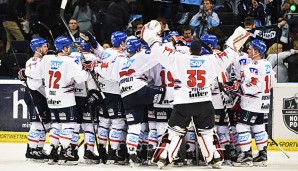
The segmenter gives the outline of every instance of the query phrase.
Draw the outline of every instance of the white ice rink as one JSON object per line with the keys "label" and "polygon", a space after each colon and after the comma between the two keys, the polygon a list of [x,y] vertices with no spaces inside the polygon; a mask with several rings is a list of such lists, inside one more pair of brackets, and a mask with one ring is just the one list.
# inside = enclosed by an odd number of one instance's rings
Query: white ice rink
{"label": "white ice rink", "polygon": [[[25,156],[26,144],[16,144],[0,143],[0,171],[47,171],[101,171],[112,171],[116,170],[120,171],[143,170],[159,170],[154,166],[142,166],[131,168],[129,166],[107,165],[99,164],[101,165],[92,165],[80,164],[76,166],[71,166],[49,165],[46,163],[35,163],[31,161],[26,161]],[[229,167],[225,166],[220,170],[227,171],[233,170],[246,171],[268,170],[273,171],[298,171],[298,151],[296,152],[288,152],[291,158],[289,159],[281,152],[268,152],[268,156],[269,160],[268,163],[268,167],[259,167],[245,168]],[[165,170],[199,170],[197,169],[204,170],[206,169],[211,170],[213,169],[201,166],[190,166],[178,167],[169,166],[162,169]],[[83,154],[83,148],[80,147],[79,154],[81,157]],[[45,149],[48,149],[48,145],[46,145]]]}

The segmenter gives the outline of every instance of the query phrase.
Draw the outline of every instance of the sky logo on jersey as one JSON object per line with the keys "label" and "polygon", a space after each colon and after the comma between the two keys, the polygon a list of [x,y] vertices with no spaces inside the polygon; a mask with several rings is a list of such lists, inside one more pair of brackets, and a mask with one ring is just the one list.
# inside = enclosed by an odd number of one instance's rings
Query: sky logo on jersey
{"label": "sky logo on jersey", "polygon": [[258,69],[254,68],[249,68],[250,72],[255,74],[258,75]]}
{"label": "sky logo on jersey", "polygon": [[205,61],[205,60],[191,59],[190,62],[190,67],[193,68],[200,68],[203,64]]}
{"label": "sky logo on jersey", "polygon": [[269,65],[265,65],[266,71],[265,69],[266,74],[270,74],[271,66]]}
{"label": "sky logo on jersey", "polygon": [[125,70],[129,68],[130,68],[130,67],[134,61],[136,59],[129,59],[131,60],[127,60],[127,61],[123,63],[123,68],[120,70]]}
{"label": "sky logo on jersey", "polygon": [[62,63],[64,62],[62,61],[51,61],[51,70],[57,70]]}

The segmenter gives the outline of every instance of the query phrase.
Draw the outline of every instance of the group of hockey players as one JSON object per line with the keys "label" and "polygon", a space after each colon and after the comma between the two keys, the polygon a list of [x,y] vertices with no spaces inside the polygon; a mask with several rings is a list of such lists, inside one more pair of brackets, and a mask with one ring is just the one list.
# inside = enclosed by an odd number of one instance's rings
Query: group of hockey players
{"label": "group of hockey players", "polygon": [[[142,39],[132,36],[127,37],[126,33],[118,31],[111,34],[112,48],[104,49],[89,32],[80,34],[80,38],[74,41],[67,37],[63,36],[56,38],[54,43],[57,53],[48,55],[48,43],[41,37],[32,39],[30,43],[34,56],[27,61],[25,69],[20,70],[19,75],[27,88],[24,97],[29,109],[30,119],[32,124],[29,131],[26,158],[36,161],[46,161],[50,164],[75,165],[79,162],[78,149],[83,144],[85,149],[83,159],[90,164],[127,164],[134,166],[141,164],[156,165],[160,168],[172,163],[179,164],[190,164],[199,161],[204,165],[210,165],[214,168],[220,168],[222,164],[237,166],[266,166],[267,156],[267,143],[268,137],[265,127],[266,117],[269,112],[270,102],[270,90],[275,81],[275,75],[270,64],[263,57],[267,47],[262,40],[253,40],[249,45],[247,53],[241,52],[241,48],[250,35],[241,27],[237,28],[232,36],[226,41],[226,48],[222,51],[216,50],[217,40],[216,36],[208,34],[203,35],[200,40],[194,40],[188,45],[184,38],[174,31],[164,37],[160,37],[160,23],[154,19],[142,28]],[[252,136],[253,132],[258,150],[258,155],[253,157],[251,148]],[[50,148],[47,154],[44,146],[47,130],[49,134]],[[181,144],[185,145],[186,153],[186,161],[181,161],[182,156],[180,149]],[[80,128],[84,134],[84,143],[79,142]]]}

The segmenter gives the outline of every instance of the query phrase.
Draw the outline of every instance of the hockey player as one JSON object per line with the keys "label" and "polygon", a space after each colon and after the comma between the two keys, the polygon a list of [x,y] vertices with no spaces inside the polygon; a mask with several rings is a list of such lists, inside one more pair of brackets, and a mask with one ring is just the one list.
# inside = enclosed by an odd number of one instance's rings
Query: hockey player
{"label": "hockey player", "polygon": [[[97,91],[96,83],[90,75],[89,80],[79,84],[75,84],[75,89],[77,116],[77,124],[75,126],[73,137],[71,142],[71,146],[77,146],[79,138],[79,130],[81,125],[84,135],[85,148],[84,153],[83,159],[84,157],[86,164],[98,164],[99,160],[98,156],[94,152],[94,147],[96,135],[95,130],[97,130],[97,119],[98,119],[95,115],[95,109],[94,105],[88,103],[88,99],[90,94]],[[76,41],[78,52],[74,53],[75,56],[73,57],[79,58],[85,61],[98,61],[101,59],[90,52],[94,49],[92,48],[91,43],[87,42],[81,38],[77,38],[79,39]],[[95,121],[96,125],[92,125]],[[71,56],[73,55],[72,52]],[[75,148],[77,147],[72,147]],[[76,152],[77,154],[77,149]]]}
{"label": "hockey player", "polygon": [[[272,69],[271,64],[267,60],[262,58],[267,48],[265,43],[261,40],[255,39],[251,43],[247,51],[248,53],[248,57],[253,60],[244,68],[243,77],[240,83],[236,81],[229,88],[234,91],[241,95],[240,112],[240,118],[236,127],[238,134],[238,142],[242,153],[238,156],[237,161],[232,164],[235,166],[267,166],[267,147],[268,135],[265,129],[265,122],[266,116],[269,112],[270,104],[270,97],[271,95],[270,90],[275,82],[276,82],[275,73]],[[252,155],[251,144],[252,139],[250,131],[251,127],[255,138],[256,143],[259,153],[254,159]]]}
{"label": "hockey player", "polygon": [[[116,81],[105,79],[99,76],[99,82],[101,82],[101,87],[106,97],[105,102],[105,109],[102,114],[100,119],[98,131],[99,140],[100,148],[103,153],[107,153],[102,149],[106,149],[107,140],[109,142],[109,146],[106,164],[111,164],[115,163],[116,159],[120,161],[117,162],[123,162],[125,158],[125,152],[126,148],[122,145],[119,145],[125,125],[125,118],[123,106],[122,101],[120,94],[120,90],[118,82]],[[112,48],[109,48],[104,51],[101,57],[101,62],[107,62],[105,63],[112,61],[117,59],[115,58],[126,58],[126,54],[124,52],[124,48],[127,37],[126,33],[118,31],[111,34],[111,42],[113,46]],[[122,149],[118,153],[118,158],[116,153],[118,149]]]}
{"label": "hockey player", "polygon": [[46,96],[48,105],[51,111],[54,115],[59,116],[58,118],[62,124],[61,133],[59,128],[53,127],[55,130],[52,139],[56,140],[51,142],[51,152],[57,150],[58,143],[60,142],[61,148],[59,156],[59,160],[58,164],[68,164],[73,165],[78,164],[78,157],[74,156],[75,149],[70,147],[70,143],[72,138],[75,125],[76,121],[76,111],[75,104],[76,106],[74,91],[74,82],[80,83],[88,79],[88,73],[82,69],[82,65],[78,59],[69,57],[70,50],[70,46],[72,42],[70,39],[64,36],[62,36],[55,39],[54,43],[58,54],[57,56],[53,55],[46,55],[41,62],[28,68],[26,68],[26,75],[33,78],[38,79],[44,79]]}
{"label": "hockey player", "polygon": [[[228,71],[224,71],[226,72],[221,72],[217,78],[213,80],[212,85],[212,103],[214,107],[215,111],[215,130],[219,137],[219,142],[222,149],[224,149],[223,154],[224,152],[224,164],[227,165],[231,165],[230,153],[235,149],[233,142],[233,137],[230,136],[230,129],[229,127],[230,123],[229,118],[233,113],[231,109],[232,105],[232,100],[231,98],[224,88],[224,84],[229,80],[228,74],[229,75]],[[201,36],[201,41],[211,48],[211,52],[205,49],[205,54],[209,54],[218,52],[219,50],[216,49],[217,44],[218,40],[216,36],[211,34],[205,34]]]}
{"label": "hockey player", "polygon": [[[160,25],[157,21],[153,20],[145,25],[142,30],[142,37],[148,44],[151,48],[151,53],[165,68],[169,69],[174,76],[180,80],[176,82],[176,88],[174,92],[174,108],[168,123],[168,127],[164,135],[160,144],[161,148],[155,152],[154,159],[158,163],[159,167],[163,167],[166,163],[166,159],[170,164],[176,155],[182,139],[186,132],[186,128],[192,119],[193,119],[195,125],[199,143],[206,163],[211,163],[214,168],[220,168],[223,159],[217,151],[215,144],[218,144],[214,138],[213,130],[214,124],[214,109],[211,100],[211,94],[210,83],[216,78],[220,72],[224,71],[236,56],[238,51],[248,37],[250,35],[242,28],[237,28],[235,32],[227,42],[228,47],[225,51],[215,54],[201,56],[184,54],[175,51],[173,47],[166,45],[162,45],[159,37],[157,36],[160,31]],[[191,43],[191,53],[199,54],[201,50],[201,45],[197,40]]]}
{"label": "hockey player", "polygon": [[[51,113],[47,105],[47,102],[45,96],[45,88],[42,84],[42,79],[33,79],[28,77],[23,81],[27,81],[28,88],[25,91],[24,95],[24,99],[29,109],[30,120],[31,124],[28,136],[28,140],[27,151],[25,155],[27,159],[32,159],[40,161],[48,160],[48,156],[43,149],[46,137],[46,133],[43,127],[44,124],[45,130],[49,128],[50,117]],[[26,68],[37,63],[41,61],[43,56],[47,54],[48,50],[48,44],[44,38],[39,37],[31,40],[30,45],[31,48],[34,53],[33,57],[29,59],[26,63]],[[25,70],[21,70],[19,74],[22,76],[24,71]],[[43,126],[39,118],[39,117],[42,118]]]}
{"label": "hockey player", "polygon": [[[152,58],[147,50],[141,50],[141,42],[136,38],[132,38],[134,39],[130,39],[126,42],[125,49],[129,55],[129,59],[118,58],[110,62],[101,64],[101,65],[94,68],[94,71],[99,74],[104,78],[114,80],[119,82],[120,90],[123,103],[128,126],[128,132],[126,140],[130,161],[131,166],[138,165],[140,161],[137,157],[137,148],[139,144],[140,135],[141,131],[141,126],[144,118],[144,114],[145,106],[154,102],[160,103],[164,98],[166,89],[164,87],[148,86],[146,80],[147,82],[147,77],[143,73],[148,70],[148,66],[144,61],[148,60],[152,60]],[[157,64],[155,63],[153,66]]]}

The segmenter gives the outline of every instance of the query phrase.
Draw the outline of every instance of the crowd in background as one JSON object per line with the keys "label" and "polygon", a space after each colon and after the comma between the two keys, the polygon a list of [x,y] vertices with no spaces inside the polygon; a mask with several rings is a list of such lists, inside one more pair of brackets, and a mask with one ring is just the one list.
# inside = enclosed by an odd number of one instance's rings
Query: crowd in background
{"label": "crowd in background", "polygon": [[[101,0],[69,0],[65,10],[64,16],[67,21],[72,32],[78,32],[73,36],[77,37],[79,32],[85,32],[89,31],[95,36],[99,43],[104,44],[109,48],[111,33],[117,31],[125,31],[129,35],[133,35],[140,36],[140,31],[143,25],[153,19],[157,19],[162,25],[162,29],[165,36],[170,31],[176,30],[179,34],[184,36],[187,42],[191,42],[194,37],[200,38],[202,34],[207,33],[216,35],[219,40],[220,50],[226,40],[237,26],[243,26],[252,33],[252,37],[256,37],[265,41],[268,47],[274,46],[282,47],[281,51],[274,51],[269,54],[270,58],[279,52],[286,51],[295,48],[293,44],[297,38],[298,26],[298,15],[295,17],[297,0],[115,0],[111,1]],[[0,54],[7,54],[11,53],[10,41],[14,40],[30,40],[35,37],[45,37],[51,45],[53,42],[53,38],[63,35],[67,35],[67,31],[59,16],[61,0],[2,0],[0,3],[1,26],[0,45]],[[292,61],[287,59],[288,56],[279,59],[279,55],[275,55],[277,60],[277,66],[283,65],[284,69],[279,70],[282,75],[287,74],[287,67],[293,66]],[[297,81],[286,77],[278,81]]]}

